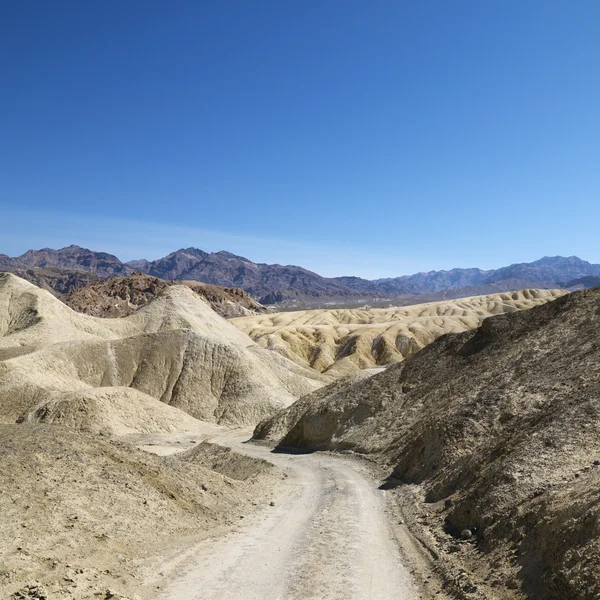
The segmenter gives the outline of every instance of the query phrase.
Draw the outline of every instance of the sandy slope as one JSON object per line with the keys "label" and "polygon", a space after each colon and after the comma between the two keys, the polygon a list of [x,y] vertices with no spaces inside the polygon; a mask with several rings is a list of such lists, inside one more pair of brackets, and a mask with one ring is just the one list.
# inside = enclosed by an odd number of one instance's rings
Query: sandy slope
{"label": "sandy slope", "polygon": [[356,309],[299,311],[238,318],[230,320],[260,345],[277,352],[303,366],[310,366],[320,372],[335,376],[347,374],[363,369],[392,364],[410,356],[443,334],[461,332],[476,328],[485,317],[531,308],[565,294],[563,290],[530,290],[428,303],[405,307],[363,310]]}
{"label": "sandy slope", "polygon": [[10,274],[0,275],[0,422],[53,422],[96,431],[128,432],[193,431],[193,419],[234,424],[252,424],[321,386],[320,376],[256,345],[243,333],[217,314],[188,287],[171,286],[133,315],[118,319],[102,319],[76,313],[50,294]]}
{"label": "sandy slope", "polygon": [[[102,436],[86,434],[69,428],[45,425],[0,425],[0,598],[7,599],[19,590],[23,593],[13,598],[107,600],[121,598],[119,592],[132,599],[138,598],[143,566],[155,557],[158,563],[179,548],[188,548],[206,537],[227,531],[260,506],[268,507],[273,487],[281,478],[281,473],[266,462],[220,451],[204,444],[192,444],[189,452],[167,457],[155,456]],[[42,591],[27,593],[26,582],[35,580]],[[150,600],[157,597],[151,589],[145,597]]]}

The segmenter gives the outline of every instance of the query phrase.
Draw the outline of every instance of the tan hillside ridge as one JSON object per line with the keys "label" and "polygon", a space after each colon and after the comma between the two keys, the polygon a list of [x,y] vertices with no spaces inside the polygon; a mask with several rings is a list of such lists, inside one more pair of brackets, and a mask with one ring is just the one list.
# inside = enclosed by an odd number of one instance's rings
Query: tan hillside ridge
{"label": "tan hillside ridge", "polygon": [[173,286],[166,289],[154,300],[131,316],[119,319],[102,319],[76,313],[49,293],[9,274],[0,276],[0,360],[0,396],[0,422],[50,422],[67,424],[75,427],[118,432],[189,430],[195,419],[230,424],[253,424],[322,385],[319,375],[257,346],[244,334],[217,314],[194,292],[183,286]]}
{"label": "tan hillside ridge", "polygon": [[529,289],[516,292],[487,295],[440,302],[434,302],[403,307],[379,309],[349,309],[296,311],[237,318],[230,320],[261,346],[274,351],[304,367],[310,367],[324,374],[337,377],[368,368],[386,366],[407,358],[442,335],[449,333],[458,333],[476,328],[488,316],[524,310],[547,302],[567,293],[562,290],[547,290]]}
{"label": "tan hillside ridge", "polygon": [[[33,424],[0,425],[0,599],[94,600],[156,598],[167,560],[207,538],[222,535],[238,526],[241,518],[269,505],[277,496],[282,472],[269,463],[202,443],[183,453],[164,457],[137,450],[124,443],[65,427]],[[142,585],[150,574],[160,580],[144,593]]]}

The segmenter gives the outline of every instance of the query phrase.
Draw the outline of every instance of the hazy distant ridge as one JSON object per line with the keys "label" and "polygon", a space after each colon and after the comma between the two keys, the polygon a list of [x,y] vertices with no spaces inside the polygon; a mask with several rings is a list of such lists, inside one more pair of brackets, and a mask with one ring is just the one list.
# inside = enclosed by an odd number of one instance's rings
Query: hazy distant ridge
{"label": "hazy distant ridge", "polygon": [[47,249],[31,250],[16,258],[0,255],[0,270],[9,271],[30,268],[60,268],[90,272],[102,279],[117,275],[127,275],[139,271],[167,280],[193,280],[220,286],[242,288],[263,303],[275,304],[294,299],[321,298],[343,298],[354,299],[366,296],[395,297],[408,294],[428,294],[465,289],[465,295],[520,289],[529,287],[568,288],[575,282],[580,286],[591,285],[600,274],[600,265],[590,263],[577,257],[546,257],[530,263],[519,263],[493,270],[473,268],[434,271],[384,279],[370,280],[350,276],[326,278],[299,266],[258,263],[226,251],[211,253],[195,248],[180,249],[162,258],[152,261],[142,259],[124,263],[111,254],[89,250],[78,246],[70,246],[59,250]]}

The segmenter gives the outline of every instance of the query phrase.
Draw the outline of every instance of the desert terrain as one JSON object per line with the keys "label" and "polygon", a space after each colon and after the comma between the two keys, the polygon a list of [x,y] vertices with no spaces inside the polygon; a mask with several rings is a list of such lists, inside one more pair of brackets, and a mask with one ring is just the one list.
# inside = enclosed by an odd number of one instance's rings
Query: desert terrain
{"label": "desert terrain", "polygon": [[[598,317],[597,290],[569,295],[562,291],[533,290],[397,309],[266,314],[227,320],[215,311],[212,302],[186,285],[160,285],[146,295],[147,283],[128,276],[85,290],[77,313],[49,292],[11,274],[0,275],[0,460],[0,596],[7,598],[169,600],[318,599],[571,598],[586,600],[595,597],[597,580],[595,481],[595,335]],[[254,320],[283,339],[300,339],[299,331],[321,329],[337,359],[325,366],[253,340],[242,324]],[[119,297],[126,315],[116,317],[106,299]],[[411,338],[414,348],[401,353],[403,338]]]}
{"label": "desert terrain", "polygon": [[599,509],[598,378],[599,372],[598,347],[600,288],[568,295],[534,309],[487,318],[477,330],[442,337],[412,357],[371,377],[342,379],[307,396],[256,428],[254,437],[297,449],[349,452],[367,457],[387,472],[385,487],[396,497],[401,517],[436,559],[436,564],[457,597],[587,599],[597,598],[600,593],[598,538]]}
{"label": "desert terrain", "polygon": [[600,600],[600,101],[600,1],[335,2],[146,2],[1,2],[0,16],[0,600]]}
{"label": "desert terrain", "polygon": [[362,369],[386,366],[409,357],[444,334],[464,332],[476,328],[486,317],[530,308],[552,300],[566,293],[561,290],[528,289],[523,291],[479,296],[448,301],[419,304],[413,306],[372,309],[340,309],[299,311],[235,318],[230,321],[263,347],[273,350],[304,367],[311,367],[322,373],[336,377],[349,374]]}

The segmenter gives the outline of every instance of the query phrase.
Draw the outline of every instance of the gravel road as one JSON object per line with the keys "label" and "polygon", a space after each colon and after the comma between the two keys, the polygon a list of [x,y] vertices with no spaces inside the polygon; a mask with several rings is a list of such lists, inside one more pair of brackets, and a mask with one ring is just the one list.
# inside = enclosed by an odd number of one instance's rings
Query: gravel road
{"label": "gravel road", "polygon": [[222,537],[205,541],[189,553],[177,576],[169,581],[160,594],[160,600],[411,600],[421,597],[402,563],[399,551],[390,529],[382,491],[378,490],[376,482],[362,472],[361,466],[346,459],[324,454],[294,454],[273,453],[265,447],[241,443],[248,438],[223,435],[214,441],[249,455],[266,459],[289,470],[284,489],[274,506],[267,507],[257,516],[246,521],[239,529]]}

